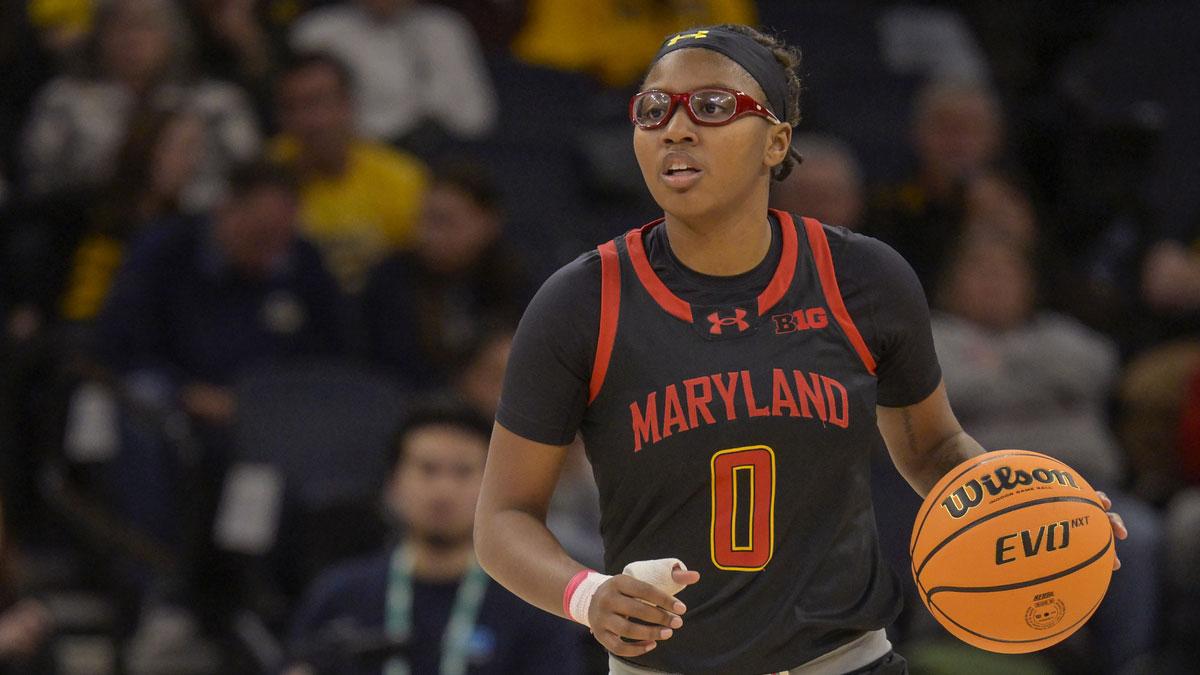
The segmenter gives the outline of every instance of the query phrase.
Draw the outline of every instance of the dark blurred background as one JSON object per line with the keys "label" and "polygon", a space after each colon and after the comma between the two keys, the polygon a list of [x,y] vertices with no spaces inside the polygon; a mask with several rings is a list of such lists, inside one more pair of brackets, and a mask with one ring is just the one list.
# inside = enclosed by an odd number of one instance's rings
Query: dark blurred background
{"label": "dark blurred background", "polygon": [[[999,657],[968,648],[938,629],[913,593],[889,634],[917,673],[1195,673],[1200,641],[1200,114],[1200,3],[1180,1],[528,0],[4,0],[0,19],[0,673],[402,673],[404,654],[415,672],[530,673],[606,672],[600,649],[578,625],[523,617],[494,587],[455,662],[438,639],[471,575],[451,536],[445,564],[414,565],[409,623],[395,617],[397,543],[468,529],[476,467],[474,420],[492,418],[514,326],[541,280],[586,249],[657,216],[633,159],[626,103],[664,34],[695,25],[736,22],[761,26],[803,49],[802,121],[794,143],[807,160],[771,196],[777,206],[883,239],[907,257],[926,288],[950,399],[967,430],[989,448],[1022,446],[1061,457],[1110,494],[1134,533],[1117,548],[1123,563],[1097,616],[1069,641],[1037,655]],[[576,447],[551,512],[551,526],[576,559],[600,566],[595,485]],[[910,581],[906,549],[918,499],[880,450],[874,478],[880,540],[899,577]],[[423,430],[395,431],[415,414],[452,450],[426,458]]]}

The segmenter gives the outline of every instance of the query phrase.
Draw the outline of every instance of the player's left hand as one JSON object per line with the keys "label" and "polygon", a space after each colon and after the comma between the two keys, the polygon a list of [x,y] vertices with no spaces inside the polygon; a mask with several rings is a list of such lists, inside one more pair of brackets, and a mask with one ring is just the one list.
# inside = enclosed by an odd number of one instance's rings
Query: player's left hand
{"label": "player's left hand", "polygon": [[[1115,536],[1119,540],[1125,540],[1128,536],[1128,531],[1121,517],[1118,513],[1111,511],[1112,506],[1112,502],[1104,492],[1097,491],[1102,506],[1106,512]],[[1118,557],[1114,557],[1113,569],[1116,570],[1120,569],[1121,563]]]}

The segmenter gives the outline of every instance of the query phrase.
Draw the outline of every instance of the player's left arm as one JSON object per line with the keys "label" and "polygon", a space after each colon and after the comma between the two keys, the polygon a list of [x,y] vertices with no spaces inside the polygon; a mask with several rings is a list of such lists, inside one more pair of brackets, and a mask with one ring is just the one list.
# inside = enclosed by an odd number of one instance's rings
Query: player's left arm
{"label": "player's left arm", "polygon": [[[944,383],[940,383],[933,393],[916,404],[897,407],[877,406],[877,424],[892,459],[897,468],[918,494],[924,498],[943,475],[968,458],[984,453],[982,446],[963,430],[952,410],[947,399]],[[1120,514],[1111,511],[1112,502],[1104,493],[1098,492],[1103,507],[1107,512],[1116,537],[1122,540],[1129,536]],[[1120,568],[1120,560],[1115,559],[1114,569]]]}
{"label": "player's left arm", "polygon": [[985,452],[981,445],[963,430],[949,404],[944,383],[939,383],[935,390],[923,400],[912,405],[897,407],[877,406],[877,423],[890,455],[898,471],[923,498],[945,473],[967,459]]}
{"label": "player's left arm", "polygon": [[874,373],[877,379],[877,419],[878,427],[896,467],[917,493],[924,497],[945,473],[967,459],[985,452],[978,442],[965,433],[950,407],[933,340],[930,311],[922,284],[906,260],[885,243],[868,237],[845,234],[842,247],[833,249],[835,265],[840,272],[839,281],[848,311],[862,328],[862,334],[875,362]]}

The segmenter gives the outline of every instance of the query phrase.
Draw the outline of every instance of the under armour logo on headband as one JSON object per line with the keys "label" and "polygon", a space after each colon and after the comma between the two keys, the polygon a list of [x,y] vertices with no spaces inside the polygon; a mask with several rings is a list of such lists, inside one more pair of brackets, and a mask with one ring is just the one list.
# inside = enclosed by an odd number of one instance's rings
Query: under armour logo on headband
{"label": "under armour logo on headband", "polygon": [[700,30],[692,33],[682,33],[673,37],[667,42],[665,46],[673,46],[678,42],[682,40],[691,38],[698,39],[702,39],[708,36],[708,30]]}
{"label": "under armour logo on headband", "polygon": [[654,63],[672,51],[697,48],[718,52],[741,66],[759,84],[766,96],[765,105],[778,120],[787,122],[791,114],[788,104],[789,74],[785,67],[777,60],[771,48],[758,42],[752,35],[718,25],[700,28],[689,27],[683,32],[666,39],[655,56]]}

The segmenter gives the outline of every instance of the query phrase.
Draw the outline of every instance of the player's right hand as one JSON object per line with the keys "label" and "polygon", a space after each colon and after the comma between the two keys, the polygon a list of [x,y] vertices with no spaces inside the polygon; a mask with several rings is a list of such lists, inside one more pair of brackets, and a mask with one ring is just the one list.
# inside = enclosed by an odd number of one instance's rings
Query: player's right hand
{"label": "player's right hand", "polygon": [[[673,596],[626,574],[617,574],[597,588],[588,610],[588,619],[593,635],[608,651],[617,656],[634,657],[650,651],[657,645],[657,641],[669,639],[683,624],[682,617],[687,607]],[[694,571],[681,572],[676,570],[672,576],[678,583],[689,585],[699,580],[699,574]]]}

